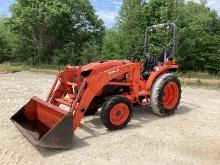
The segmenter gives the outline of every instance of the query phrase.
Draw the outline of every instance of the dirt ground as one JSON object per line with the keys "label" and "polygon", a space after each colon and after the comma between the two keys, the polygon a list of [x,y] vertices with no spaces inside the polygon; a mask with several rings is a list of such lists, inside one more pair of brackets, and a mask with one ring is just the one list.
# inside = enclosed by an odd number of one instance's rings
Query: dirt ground
{"label": "dirt ground", "polygon": [[108,131],[101,123],[98,114],[94,116],[84,118],[82,122],[82,127],[76,131],[76,135],[73,137],[74,143],[70,150],[48,150],[35,147],[27,141],[15,127],[9,119],[14,113],[18,110],[34,95],[45,98],[55,76],[45,74],[25,72],[0,74],[0,165],[16,164],[41,165],[46,164],[50,165],[87,164],[101,165],[116,164],[134,165],[138,164],[176,164],[202,164],[220,164],[220,91],[211,90],[193,87],[183,87],[182,101],[176,114],[170,117],[163,118],[155,115],[148,109],[144,108],[140,108],[135,109],[134,116],[127,128],[119,131]]}

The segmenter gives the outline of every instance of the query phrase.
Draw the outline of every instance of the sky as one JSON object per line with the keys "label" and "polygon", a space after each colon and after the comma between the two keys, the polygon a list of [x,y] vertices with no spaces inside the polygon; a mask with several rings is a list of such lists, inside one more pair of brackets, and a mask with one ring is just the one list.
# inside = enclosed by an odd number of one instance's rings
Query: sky
{"label": "sky", "polygon": [[[105,24],[106,27],[110,28],[114,23],[119,11],[122,4],[122,0],[90,0],[92,5],[94,6],[97,15],[104,20]],[[16,0],[0,0],[0,15],[4,15],[6,16],[10,14],[10,5]],[[220,17],[220,0],[207,0],[208,4],[207,4],[209,7],[214,9],[217,10],[217,11]],[[201,0],[194,0],[195,2],[199,2]],[[188,1],[190,0],[185,0]]]}

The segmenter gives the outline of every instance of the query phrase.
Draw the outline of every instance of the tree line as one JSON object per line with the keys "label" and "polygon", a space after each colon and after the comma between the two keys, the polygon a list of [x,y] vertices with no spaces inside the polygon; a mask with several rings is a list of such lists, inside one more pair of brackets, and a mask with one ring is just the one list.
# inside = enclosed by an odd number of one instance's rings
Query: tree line
{"label": "tree line", "polygon": [[[145,58],[144,53],[144,35],[146,27],[152,25],[160,23],[173,22],[177,24],[178,30],[177,34],[178,42],[178,49],[175,58],[181,66],[182,71],[207,71],[212,74],[220,74],[220,20],[216,11],[207,7],[207,0],[201,0],[199,4],[192,1],[186,2],[183,0],[171,0],[167,1],[161,0],[151,0],[147,1],[139,0],[123,0],[122,6],[114,26],[110,29],[106,29],[103,22],[95,13],[95,11],[89,0],[41,0],[37,1],[33,0],[16,0],[11,9],[11,15],[8,17],[0,17],[0,63],[8,61],[13,62],[22,62],[33,65],[44,64],[63,65],[68,64],[77,65],[91,62],[96,60],[111,59],[126,59],[139,60]],[[150,45],[149,54],[158,56],[164,48],[169,50],[172,46],[171,38],[173,34],[168,31],[157,30],[152,32],[150,36]]]}

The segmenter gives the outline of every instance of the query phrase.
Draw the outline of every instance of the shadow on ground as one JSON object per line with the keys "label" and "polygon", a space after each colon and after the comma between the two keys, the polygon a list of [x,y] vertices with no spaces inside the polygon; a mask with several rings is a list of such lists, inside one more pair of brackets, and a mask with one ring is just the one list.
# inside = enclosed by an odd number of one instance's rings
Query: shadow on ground
{"label": "shadow on ground", "polygon": [[[63,152],[67,152],[89,146],[85,139],[96,138],[109,133],[116,133],[117,131],[111,131],[107,130],[103,132],[99,132],[98,130],[103,129],[105,129],[100,119],[99,114],[98,112],[94,117],[89,117],[91,118],[90,120],[86,120],[84,123],[80,128],[87,132],[89,135],[85,137],[81,138],[76,135],[73,136],[73,143],[72,148],[68,150],[58,149],[50,149],[40,148],[36,147],[39,153],[44,157],[49,157]],[[152,122],[156,120],[163,120],[167,118],[159,116],[158,116],[153,113],[151,108],[141,107],[136,107],[134,110],[132,121],[125,129],[119,131],[125,131],[131,129],[136,129],[142,127],[143,127],[144,124]],[[193,107],[183,104],[181,105],[180,105],[175,115],[184,115],[190,112],[191,111],[195,108],[198,108],[195,106]]]}

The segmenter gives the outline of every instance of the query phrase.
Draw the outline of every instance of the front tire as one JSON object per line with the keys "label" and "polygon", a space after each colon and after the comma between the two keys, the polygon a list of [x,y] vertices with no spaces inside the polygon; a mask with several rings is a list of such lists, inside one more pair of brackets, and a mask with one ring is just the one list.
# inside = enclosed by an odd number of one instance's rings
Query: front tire
{"label": "front tire", "polygon": [[110,130],[116,130],[121,129],[127,126],[131,119],[133,111],[133,106],[131,102],[125,97],[123,96],[117,95],[112,97],[103,104],[101,114],[101,120],[105,127],[109,129]]}
{"label": "front tire", "polygon": [[180,102],[181,94],[181,85],[179,80],[177,77],[170,73],[166,73],[157,78],[157,79],[153,85],[151,92],[151,106],[153,110],[153,112],[157,114],[157,115],[166,116],[174,114]]}

